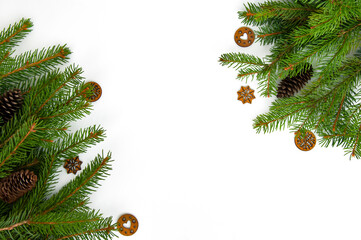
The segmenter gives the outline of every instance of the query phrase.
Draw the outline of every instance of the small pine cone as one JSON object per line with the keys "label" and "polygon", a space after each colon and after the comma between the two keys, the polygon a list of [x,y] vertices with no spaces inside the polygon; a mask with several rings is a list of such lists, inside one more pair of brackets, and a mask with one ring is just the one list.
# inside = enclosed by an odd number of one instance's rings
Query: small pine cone
{"label": "small pine cone", "polygon": [[311,66],[308,70],[304,70],[299,74],[297,76],[291,77],[287,77],[280,82],[278,87],[278,91],[277,98],[285,98],[293,96],[296,93],[305,86],[307,82],[311,79],[313,72],[312,64]]}
{"label": "small pine cone", "polygon": [[34,173],[34,172],[27,170],[20,170],[20,171],[12,173],[12,174],[0,180],[0,198],[4,201],[8,203],[11,203],[15,201],[21,197],[26,193],[31,190],[35,187],[37,181],[37,177]]}
{"label": "small pine cone", "polygon": [[6,122],[10,120],[14,115],[21,107],[23,103],[23,97],[20,89],[14,89],[8,91],[1,96],[0,97],[0,115],[2,118],[4,122]]}

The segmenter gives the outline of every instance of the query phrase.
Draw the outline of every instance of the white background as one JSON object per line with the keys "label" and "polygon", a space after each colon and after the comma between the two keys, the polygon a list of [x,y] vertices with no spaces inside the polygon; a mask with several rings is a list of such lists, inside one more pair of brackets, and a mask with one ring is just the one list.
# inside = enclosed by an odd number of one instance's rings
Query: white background
{"label": "white background", "polygon": [[[76,128],[100,123],[107,131],[107,139],[80,157],[85,163],[90,161],[97,152],[112,150],[114,160],[112,173],[92,197],[92,206],[102,211],[105,216],[113,216],[115,222],[122,213],[132,213],[138,218],[140,225],[138,232],[131,237],[121,237],[121,239],[154,240],[254,240],[275,239],[280,240],[361,239],[361,195],[360,191],[361,175],[361,162],[357,160],[349,161],[341,148],[322,148],[317,145],[311,152],[302,152],[295,147],[292,133],[286,131],[269,134],[256,134],[251,121],[259,114],[266,112],[273,98],[262,98],[257,94],[257,82],[244,83],[237,80],[235,70],[219,66],[218,59],[223,52],[242,52],[255,54],[261,57],[267,55],[269,49],[256,43],[248,48],[240,48],[234,43],[233,36],[235,30],[243,25],[238,18],[237,11],[242,10],[245,0],[192,0],[174,1],[164,0],[90,1],[20,0],[4,1],[0,3],[0,28],[4,28],[24,17],[31,18],[34,23],[33,32],[23,41],[17,52],[67,43],[73,52],[71,62],[83,66],[85,79],[98,82],[103,87],[103,96],[94,105],[94,110],[90,117],[76,124]],[[252,104],[244,104],[237,100],[237,90],[247,85],[256,90],[256,98]],[[66,174],[64,169],[61,178],[63,184],[73,177]]]}

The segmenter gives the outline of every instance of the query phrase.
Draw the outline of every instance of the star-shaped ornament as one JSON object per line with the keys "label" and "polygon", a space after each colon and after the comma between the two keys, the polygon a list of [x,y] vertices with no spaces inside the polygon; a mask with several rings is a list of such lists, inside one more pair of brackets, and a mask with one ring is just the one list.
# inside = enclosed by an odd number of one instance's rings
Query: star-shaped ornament
{"label": "star-shaped ornament", "polygon": [[76,174],[78,170],[81,170],[81,167],[82,161],[80,161],[78,156],[70,159],[67,159],[65,162],[64,167],[67,171],[68,175],[70,173]]}
{"label": "star-shaped ornament", "polygon": [[243,85],[240,90],[236,93],[238,93],[238,100],[242,101],[243,104],[248,103],[250,103],[251,104],[253,99],[255,99],[254,92],[249,86],[244,87]]}

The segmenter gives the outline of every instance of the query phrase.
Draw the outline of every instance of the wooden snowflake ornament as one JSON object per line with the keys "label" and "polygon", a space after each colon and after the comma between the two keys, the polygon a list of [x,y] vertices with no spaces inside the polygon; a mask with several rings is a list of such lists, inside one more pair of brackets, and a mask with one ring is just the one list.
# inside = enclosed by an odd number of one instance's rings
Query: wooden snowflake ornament
{"label": "wooden snowflake ornament", "polygon": [[254,92],[249,86],[244,87],[243,85],[240,90],[236,93],[238,93],[238,100],[242,101],[243,104],[248,103],[250,103],[251,104],[253,99],[255,99]]}
{"label": "wooden snowflake ornament", "polygon": [[95,102],[96,101],[101,97],[102,93],[102,89],[98,83],[92,81],[87,83],[86,82],[85,86],[91,86],[92,88],[92,94],[88,96],[84,94],[84,98],[85,97],[87,101],[91,102]]}
{"label": "wooden snowflake ornament", "polygon": [[303,151],[308,151],[312,149],[313,149],[316,144],[316,138],[314,134],[310,131],[308,131],[304,134],[306,135],[302,138],[298,132],[295,133],[295,143],[297,147],[298,148]]}
{"label": "wooden snowflake ornament", "polygon": [[64,167],[67,171],[68,175],[70,173],[76,174],[77,172],[77,171],[81,170],[81,167],[82,161],[80,161],[78,156],[70,159],[67,159],[64,165]]}

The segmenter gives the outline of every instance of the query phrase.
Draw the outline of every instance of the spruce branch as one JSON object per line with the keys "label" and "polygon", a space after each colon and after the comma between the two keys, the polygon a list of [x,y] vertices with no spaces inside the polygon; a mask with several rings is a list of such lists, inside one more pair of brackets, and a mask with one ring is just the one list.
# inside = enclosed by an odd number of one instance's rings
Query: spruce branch
{"label": "spruce branch", "polygon": [[[57,88],[53,89],[46,100],[45,100],[35,112],[35,115],[38,115],[39,113],[49,101],[53,100],[53,102],[56,95],[57,94],[66,87],[66,85],[73,81],[78,74],[80,74],[81,70],[77,69],[76,71],[67,76],[63,76],[68,74],[64,73],[63,75],[61,74],[56,74],[56,77],[50,79],[52,80],[47,83],[52,83],[52,81],[56,81]],[[44,89],[44,87],[49,87],[49,84],[47,84],[41,88]],[[38,91],[38,93],[37,96],[39,93]]]}
{"label": "spruce branch", "polygon": [[226,54],[222,54],[219,60],[222,66],[226,66],[235,68],[237,70],[243,67],[256,66],[261,66],[259,67],[266,66],[266,65],[261,59],[255,56],[247,54],[235,53],[230,53]]}
{"label": "spruce branch", "polygon": [[17,46],[20,41],[31,31],[31,26],[32,28],[33,24],[30,20],[31,19],[21,19],[19,22],[13,25],[10,25],[7,29],[3,29],[0,33],[0,47],[1,49],[5,49],[5,51],[10,51],[13,47]]}
{"label": "spruce branch", "polygon": [[68,238],[70,236],[82,236],[80,235],[98,237],[98,239],[111,239],[112,236],[116,236],[109,231],[115,230],[115,225],[111,224],[112,218],[103,218],[97,211],[91,210],[93,211],[81,212],[74,212],[70,215],[65,212],[61,213],[50,213],[46,215],[40,215],[33,217],[31,217],[25,220],[17,222],[2,228],[0,228],[0,232],[4,232],[13,237],[19,233],[20,237],[21,232],[26,232],[26,230],[30,230],[38,234],[43,237],[51,235],[57,239],[62,239],[62,237]]}
{"label": "spruce branch", "polygon": [[20,42],[31,29],[32,24],[30,20],[23,19],[19,22],[0,32],[0,92],[5,92],[15,88],[21,91],[24,99],[21,103],[21,107],[6,123],[0,119],[0,179],[20,169],[29,169],[35,173],[38,179],[35,187],[16,201],[10,204],[0,200],[0,239],[110,239],[115,236],[112,231],[117,229],[111,217],[105,218],[98,212],[89,207],[89,194],[93,193],[107,175],[110,169],[111,155],[99,155],[82,170],[78,176],[63,187],[59,192],[55,193],[55,184],[58,182],[64,159],[84,153],[88,148],[104,139],[104,129],[99,126],[93,126],[69,133],[70,123],[90,113],[91,105],[83,96],[93,91],[84,85],[81,68],[75,65],[68,66],[64,71],[59,70],[58,66],[68,62],[70,51],[65,45],[58,45],[40,50],[28,51],[15,57],[13,48]]}
{"label": "spruce branch", "polygon": [[66,135],[54,145],[52,151],[56,153],[54,155],[61,157],[68,158],[74,157],[74,156],[85,152],[88,146],[93,145],[100,142],[104,140],[105,134],[105,130],[99,126],[94,125],[94,126],[83,129],[78,130],[71,134]]}
{"label": "spruce branch", "polygon": [[57,239],[59,240],[71,238],[83,235],[94,235],[94,233],[104,232],[103,233],[103,239],[109,239],[107,238],[111,232],[112,231],[116,230],[116,226],[110,226],[109,224],[109,226],[101,228],[90,230],[81,233],[73,234],[68,236],[64,236],[64,237]]}
{"label": "spruce branch", "polygon": [[261,73],[261,70],[250,68],[246,68],[248,69],[243,69],[239,70],[237,77],[239,79],[243,79],[249,76],[253,77],[251,78],[253,79],[255,75]]}
{"label": "spruce branch", "polygon": [[257,36],[256,41],[260,41],[261,45],[264,45],[273,44],[276,42],[285,38],[285,33],[287,33],[287,30],[281,29],[271,29],[268,27],[263,27],[265,28],[260,27],[258,31],[256,31]]}
{"label": "spruce branch", "polygon": [[[99,155],[80,173],[75,179],[68,184],[63,187],[58,193],[54,195],[41,206],[42,211],[39,215],[44,215],[54,210],[60,206],[73,197],[83,200],[83,196],[88,194],[95,190],[93,189],[99,185],[99,181],[105,176],[110,169],[109,164],[111,157],[110,152],[106,157]],[[77,200],[77,203],[82,201]]]}
{"label": "spruce branch", "polygon": [[281,32],[283,31],[279,32],[275,32],[269,33],[264,33],[257,35],[258,38],[262,38],[262,39],[266,37],[277,35],[279,35],[285,33],[286,31]]}
{"label": "spruce branch", "polygon": [[[222,65],[235,68],[239,73],[238,78],[257,77],[260,91],[262,96],[268,97],[277,92],[277,83],[279,79],[298,76],[305,69],[312,65],[314,72],[313,77],[299,93],[287,99],[276,99],[271,105],[268,113],[257,116],[253,125],[257,132],[270,132],[288,127],[297,133],[313,130],[323,139],[319,140],[323,146],[342,146],[347,154],[357,158],[361,158],[361,143],[360,139],[361,129],[361,92],[359,88],[361,81],[360,67],[361,63],[361,1],[290,0],[292,1],[274,0],[261,3],[249,3],[244,6],[245,10],[238,12],[241,20],[248,25],[260,26],[257,35],[258,39],[263,44],[273,44],[269,54],[261,61],[264,65],[246,64],[244,60],[251,59],[255,62],[255,56],[234,53],[226,59],[222,54]],[[244,59],[235,59],[235,56],[242,56]]]}
{"label": "spruce branch", "polygon": [[7,160],[13,155],[14,155],[19,147],[26,139],[31,133],[36,132],[35,128],[36,124],[34,122],[30,127],[28,132],[26,132],[25,137],[24,135],[13,149],[5,158],[0,164],[0,167],[3,166],[6,161]]}
{"label": "spruce branch", "polygon": [[30,120],[21,125],[19,129],[11,136],[3,142],[3,146],[0,153],[0,177],[5,177],[7,173],[14,167],[22,165],[24,159],[21,157],[20,159],[15,156],[18,155],[22,156],[33,146],[34,136],[36,139],[36,131],[37,121],[34,119],[30,119]]}
{"label": "spruce branch", "polygon": [[[80,212],[76,209],[85,209],[89,212],[89,208],[82,205],[87,204],[88,200],[85,196],[95,189],[93,188],[99,185],[98,181],[102,179],[110,169],[109,165],[110,159],[110,153],[105,157],[98,155],[95,161],[91,162],[90,166],[86,167],[77,178],[62,188],[58,194],[54,195],[48,200],[44,199],[44,185],[49,187],[49,183],[46,182],[48,178],[43,176],[46,170],[47,169],[56,169],[56,165],[62,161],[51,162],[52,167],[48,168],[44,168],[44,173],[39,175],[39,180],[35,189],[24,197],[17,201],[13,207],[11,215],[16,215],[24,209],[30,209],[24,217],[29,219],[25,222],[21,222],[24,224],[65,224],[65,222],[54,222],[54,218],[51,214],[59,215],[59,211],[63,211],[65,215],[63,215],[61,219],[63,220],[70,216],[74,216],[74,212]],[[89,217],[85,217],[82,213],[78,219],[90,219]],[[88,226],[84,229],[90,229],[95,228],[100,225],[98,223],[91,228]],[[50,223],[42,220],[41,215],[46,219],[51,219]],[[69,214],[69,206],[74,206],[71,214]],[[74,220],[69,220],[68,224],[75,224]],[[52,181],[56,181],[56,177],[51,177]],[[9,228],[19,227],[16,224]],[[74,228],[73,231],[68,231],[71,233],[77,232]],[[56,159],[53,156],[52,161]],[[60,207],[66,203],[66,206]],[[43,197],[39,199],[39,195]],[[57,209],[57,212],[52,210]],[[50,229],[45,230],[50,232]],[[78,184],[74,184],[75,181]],[[55,202],[51,202],[54,200],[55,198]]]}
{"label": "spruce branch", "polygon": [[0,65],[4,62],[6,58],[10,56],[10,52],[8,51],[6,52],[5,53],[2,57],[0,61]]}
{"label": "spruce branch", "polygon": [[10,71],[0,76],[0,79],[2,79],[26,69],[34,67],[41,68],[42,64],[53,65],[63,62],[62,59],[67,59],[66,56],[70,54],[70,50],[64,46],[59,46],[50,48],[46,49],[43,49],[38,53],[37,49],[33,52],[28,52],[24,54],[20,55],[16,57],[15,61],[22,63],[17,66],[9,66]]}
{"label": "spruce branch", "polygon": [[266,2],[256,4],[252,3],[248,3],[245,6],[246,11],[239,11],[238,13],[240,19],[243,19],[243,23],[248,24],[257,25],[255,26],[262,25],[272,23],[280,19],[289,20],[293,20],[307,17],[311,14],[318,11],[317,7],[315,5],[307,4],[302,4],[291,1],[264,1]]}
{"label": "spruce branch", "polygon": [[[264,132],[278,130],[276,129],[282,130],[279,128],[286,123],[286,119],[288,119],[288,126],[291,127],[291,122],[295,122],[300,121],[302,113],[306,118],[306,122],[314,112],[314,108],[320,108],[320,104],[326,104],[322,102],[329,100],[329,96],[336,93],[340,91],[345,92],[344,88],[345,89],[350,89],[351,83],[355,78],[355,75],[359,73],[361,70],[354,72],[354,75],[349,76],[336,84],[335,86],[322,95],[308,99],[307,101],[299,101],[303,98],[298,98],[280,99],[275,101],[270,108],[270,112],[267,114],[262,114],[254,120],[254,126],[259,133],[262,129]],[[342,98],[338,112],[340,112],[343,104],[344,98]],[[340,114],[336,115],[335,124],[336,124],[339,115]],[[297,127],[299,131],[305,123],[302,123],[301,127]],[[333,98],[331,104],[333,104],[334,100]],[[311,108],[311,111],[307,110]],[[321,123],[321,120],[317,121]],[[313,129],[316,126],[312,126]]]}
{"label": "spruce branch", "polygon": [[0,232],[3,231],[10,231],[17,227],[22,226],[20,225],[28,224],[28,220],[26,220],[21,222],[20,222],[7,227],[1,228],[0,227]]}
{"label": "spruce branch", "polygon": [[[323,58],[326,60],[325,63],[320,64],[319,66],[324,68],[323,71],[327,70],[326,68],[331,68],[333,71],[332,67],[337,66],[338,63],[344,59],[346,55],[357,48],[360,44],[360,36],[354,34],[355,29],[359,28],[361,26],[360,22],[346,31],[342,31],[342,33],[331,33],[318,39],[314,39],[313,42],[314,44],[310,46],[306,49],[298,52],[297,55],[291,55],[286,61],[291,62],[290,66],[294,66],[306,61],[313,61],[317,58]],[[296,44],[304,44],[303,40],[302,42]],[[307,42],[311,40],[306,40]]]}
{"label": "spruce branch", "polygon": [[290,44],[286,43],[278,47],[273,47],[275,48],[271,49],[272,54],[268,56],[267,57],[268,60],[272,62],[265,68],[265,71],[268,71],[272,69],[277,70],[278,68],[278,64],[283,62],[281,61],[288,56],[287,55],[291,53],[294,50],[295,44]]}
{"label": "spruce branch", "polygon": [[89,109],[90,105],[89,103],[85,103],[85,104],[79,107],[77,107],[73,109],[68,110],[65,112],[58,113],[54,115],[42,117],[38,118],[41,120],[45,120],[53,118],[62,117],[66,115],[70,115],[82,113],[84,109],[85,110]]}
{"label": "spruce branch", "polygon": [[[41,171],[38,173],[39,177],[36,188],[28,195],[28,199],[25,197],[19,201],[19,210],[24,207],[22,201],[23,199],[26,203],[26,206],[36,206],[48,196],[51,194],[54,186],[57,182],[57,175],[59,172],[59,167],[63,165],[63,160],[71,158],[85,152],[88,147],[104,140],[105,134],[104,135],[105,130],[98,126],[94,126],[81,130],[79,130],[72,134],[66,133],[62,137],[61,141],[57,141],[48,148],[48,153],[42,152],[40,157],[41,159]],[[14,208],[16,208],[15,204]]]}
{"label": "spruce branch", "polygon": [[[298,122],[302,116],[303,113],[307,113],[307,111],[312,105],[309,103],[305,103],[301,104],[288,104],[289,107],[287,109],[283,109],[276,112],[271,111],[266,114],[262,114],[256,117],[253,125],[258,134],[262,129],[264,133],[271,132],[277,130],[283,130],[287,124],[287,126],[291,126],[292,122]],[[271,107],[276,107],[282,104],[282,102],[287,102],[282,99],[274,102],[275,104]],[[299,98],[295,101],[299,102]]]}
{"label": "spruce branch", "polygon": [[342,2],[342,3],[333,4],[327,3],[323,6],[323,11],[318,13],[314,15],[310,19],[309,24],[310,28],[314,30],[313,33],[316,36],[320,36],[327,32],[331,32],[335,29],[343,25],[343,24],[360,16],[361,11],[360,10],[360,3],[357,1],[349,1],[346,3]]}
{"label": "spruce branch", "polygon": [[268,97],[272,96],[277,94],[277,87],[276,82],[278,78],[278,77],[276,74],[276,72],[266,68],[268,70],[263,70],[263,71],[257,74],[257,78],[259,85],[258,89],[260,89],[261,96]]}
{"label": "spruce branch", "polygon": [[0,79],[3,83],[1,84],[3,89],[8,89],[12,86],[17,85],[26,79],[46,73],[56,68],[58,65],[66,63],[69,60],[68,55],[72,52],[64,45],[60,45],[46,49],[31,51],[26,52],[13,58],[6,58],[0,66]]}

